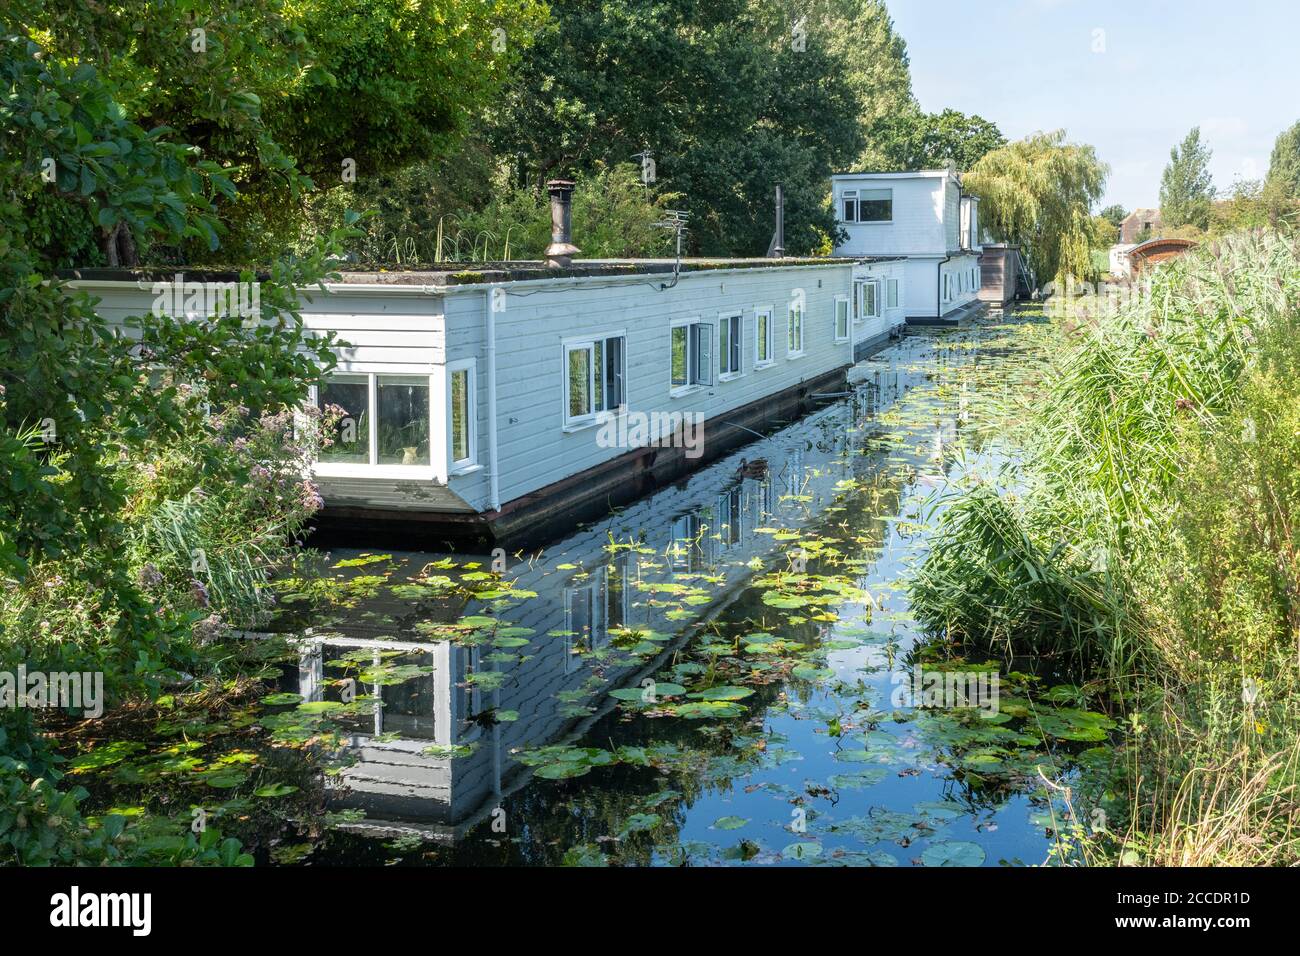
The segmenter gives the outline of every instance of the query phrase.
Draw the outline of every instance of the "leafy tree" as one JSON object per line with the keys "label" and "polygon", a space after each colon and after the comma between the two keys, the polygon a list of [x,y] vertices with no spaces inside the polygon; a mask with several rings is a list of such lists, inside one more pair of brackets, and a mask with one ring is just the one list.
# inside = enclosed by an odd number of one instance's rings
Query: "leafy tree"
{"label": "leafy tree", "polygon": [[1237,180],[1228,192],[1213,204],[1209,228],[1210,233],[1216,235],[1247,229],[1273,228],[1300,222],[1300,197],[1289,192],[1283,179],[1271,178],[1266,180]]}
{"label": "leafy tree", "polygon": [[984,155],[964,177],[965,187],[981,198],[981,219],[998,240],[1018,243],[1036,277],[1041,281],[1070,277],[1083,278],[1091,273],[1092,206],[1100,199],[1109,168],[1099,160],[1092,146],[1066,142],[1064,129],[1046,133],[1037,133]]}
{"label": "leafy tree", "polygon": [[1300,120],[1278,135],[1272,150],[1266,184],[1283,195],[1300,199]]}
{"label": "leafy tree", "polygon": [[[451,153],[499,90],[507,68],[543,18],[545,6],[535,0],[297,0],[155,0],[147,6],[125,0],[88,4],[78,0],[28,0],[25,22],[48,56],[95,65],[120,106],[145,130],[164,125],[207,160],[225,166],[240,196],[217,197],[226,229],[221,255],[225,262],[272,259],[299,222],[301,196],[317,182],[328,187],[354,175],[359,180]],[[136,236],[130,223],[115,226],[99,261],[218,261],[214,246],[185,237],[170,246],[149,247],[158,237]]]}
{"label": "leafy tree", "polygon": [[835,227],[825,182],[829,173],[852,162],[863,142],[857,102],[834,51],[810,35],[800,44],[796,24],[774,5],[741,0],[721,0],[705,5],[689,0],[559,0],[551,5],[552,19],[524,55],[502,109],[496,113],[490,138],[499,155],[517,157],[526,179],[535,186],[560,173],[580,175],[602,163],[612,167],[649,151],[657,181],[681,196],[691,218],[692,250],[705,254],[763,254],[772,232],[772,194],[775,183],[784,182],[787,195],[786,246],[793,252],[815,249]]}
{"label": "leafy tree", "polygon": [[1212,179],[1208,167],[1211,151],[1201,141],[1199,127],[1194,127],[1180,144],[1171,150],[1171,158],[1162,175],[1160,194],[1161,213],[1163,225],[1171,229],[1190,224],[1202,229],[1208,226],[1214,192]]}
{"label": "leafy tree", "polygon": [[799,21],[807,31],[807,43],[823,44],[841,64],[840,74],[847,84],[856,103],[856,114],[865,138],[864,146],[855,161],[856,169],[899,169],[896,161],[885,151],[889,131],[899,115],[919,113],[913,95],[905,41],[896,30],[883,0],[811,0],[803,7],[804,15]]}
{"label": "leafy tree", "polygon": [[955,110],[947,109],[937,114],[926,114],[915,108],[891,114],[877,121],[871,133],[875,149],[882,158],[882,170],[909,170],[943,168],[951,161],[959,171],[969,170],[986,153],[1004,146],[1007,142],[994,124],[976,115],[967,116]]}
{"label": "leafy tree", "polygon": [[1121,204],[1113,204],[1102,209],[1099,215],[1107,220],[1118,229],[1129,213]]}

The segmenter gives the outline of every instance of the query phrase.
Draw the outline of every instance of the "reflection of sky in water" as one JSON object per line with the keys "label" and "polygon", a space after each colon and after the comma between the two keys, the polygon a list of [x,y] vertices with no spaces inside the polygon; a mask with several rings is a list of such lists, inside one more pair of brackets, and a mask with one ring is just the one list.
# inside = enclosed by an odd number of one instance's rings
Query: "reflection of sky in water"
{"label": "reflection of sky in water", "polygon": [[[451,845],[440,853],[452,862],[556,862],[564,845],[617,834],[616,820],[574,822],[573,796],[626,809],[629,785],[645,796],[666,788],[691,793],[658,810],[678,826],[677,839],[693,862],[726,862],[724,851],[746,841],[753,863],[782,863],[781,848],[805,840],[821,847],[816,862],[865,862],[864,852],[906,866],[934,840],[970,841],[983,847],[991,866],[1003,859],[1039,863],[1048,849],[1041,827],[1031,826],[1025,797],[972,803],[915,721],[891,720],[892,670],[910,670],[906,655],[917,640],[899,582],[924,552],[925,499],[942,489],[956,439],[982,381],[974,366],[989,362],[964,344],[989,333],[965,332],[911,336],[867,364],[879,385],[853,405],[842,401],[551,547],[507,576],[538,595],[501,614],[506,621],[537,627],[522,661],[437,641],[428,645],[436,677],[382,690],[387,710],[353,740],[360,765],[350,771],[354,792],[346,799],[389,827],[371,833],[414,833]],[[829,682],[786,684],[787,699],[770,686],[745,702],[767,739],[760,766],[754,770],[728,762],[729,752],[709,735],[716,722],[674,718],[617,720],[607,691],[638,682],[646,668],[605,660],[612,630],[623,624],[677,632],[692,621],[648,609],[639,582],[684,580],[699,586],[702,573],[726,578],[697,612],[712,616],[715,627],[745,633],[747,619],[764,610],[759,589],[744,586],[757,556],[770,568],[790,545],[759,531],[765,526],[806,529],[835,538],[844,520],[861,539],[864,574],[858,581],[877,605],[842,604],[823,639],[867,636],[865,644],[828,653]],[[600,767],[573,781],[534,780],[511,756],[516,749],[563,742],[605,748],[670,739],[713,756],[690,783],[646,768]],[[352,639],[384,647],[428,614],[390,596],[380,598],[330,624]],[[371,852],[358,837],[339,835],[319,855],[322,862],[346,862]],[[499,685],[483,692],[454,685],[484,666],[507,671]],[[469,720],[481,708],[517,709],[518,720],[482,729]],[[611,561],[603,546],[632,537],[654,546],[652,556],[625,554]],[[430,739],[443,746],[473,743],[473,755],[433,760],[424,752]],[[836,486],[848,478],[888,492],[870,504]],[[519,820],[505,838],[490,831],[490,812],[499,805]],[[595,712],[579,719],[566,709],[585,687]],[[832,778],[863,773],[880,778],[862,787],[828,785]],[[861,721],[864,708],[887,712],[873,732]],[[406,574],[414,573],[434,555],[407,555]],[[722,724],[749,736],[760,730],[740,718]],[[723,816],[748,820],[734,829],[713,828]],[[305,658],[302,676],[308,686],[321,675]],[[827,734],[827,723],[837,717],[846,730],[838,739]],[[680,855],[660,849],[651,859],[679,863]],[[806,833],[792,830],[799,809],[806,813]],[[864,453],[841,455],[845,442]]]}

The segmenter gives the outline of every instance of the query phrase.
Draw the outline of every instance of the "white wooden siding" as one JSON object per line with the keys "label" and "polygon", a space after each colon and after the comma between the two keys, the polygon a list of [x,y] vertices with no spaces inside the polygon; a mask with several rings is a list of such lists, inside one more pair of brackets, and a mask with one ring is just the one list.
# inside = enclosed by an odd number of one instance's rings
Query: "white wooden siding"
{"label": "white wooden siding", "polygon": [[[563,425],[563,339],[626,330],[627,404],[632,412],[692,412],[711,418],[853,362],[851,344],[834,338],[834,297],[851,293],[852,263],[810,267],[763,268],[684,273],[675,288],[658,291],[667,276],[644,276],[632,281],[596,277],[560,287],[521,282],[510,286],[505,311],[496,315],[499,495],[503,503],[624,454],[628,449],[598,447],[599,424],[565,432]],[[679,397],[670,396],[671,321],[699,315],[714,326],[714,384]],[[447,357],[449,361],[485,355],[485,294],[477,291],[447,295]],[[720,313],[742,312],[742,375],[718,383],[717,324]],[[774,360],[770,368],[754,368],[755,309],[774,307]],[[787,306],[797,289],[803,289],[806,302],[803,357],[786,358]],[[477,508],[486,509],[490,501],[487,471],[449,479],[450,488]],[[486,374],[480,373],[478,408],[480,444],[486,440]],[[480,448],[479,462],[488,462],[487,449]]]}

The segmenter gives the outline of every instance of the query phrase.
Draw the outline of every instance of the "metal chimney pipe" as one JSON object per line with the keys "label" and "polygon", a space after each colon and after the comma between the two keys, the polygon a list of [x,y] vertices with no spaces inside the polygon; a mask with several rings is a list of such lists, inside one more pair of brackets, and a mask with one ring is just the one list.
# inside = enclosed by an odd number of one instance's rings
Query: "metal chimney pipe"
{"label": "metal chimney pipe", "polygon": [[784,200],[782,184],[777,183],[775,187],[775,208],[776,226],[770,253],[772,257],[780,258],[784,257]]}
{"label": "metal chimney pipe", "polygon": [[575,182],[567,180],[549,180],[547,186],[550,197],[552,228],[552,241],[545,251],[548,268],[565,268],[571,265],[572,256],[582,251],[571,242],[572,194]]}

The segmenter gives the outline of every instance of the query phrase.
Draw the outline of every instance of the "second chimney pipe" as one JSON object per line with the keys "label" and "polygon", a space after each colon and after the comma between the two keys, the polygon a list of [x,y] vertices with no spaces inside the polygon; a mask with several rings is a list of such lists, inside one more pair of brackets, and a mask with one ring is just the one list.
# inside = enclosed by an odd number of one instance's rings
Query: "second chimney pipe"
{"label": "second chimney pipe", "polygon": [[572,257],[581,250],[571,243],[571,201],[574,183],[568,180],[550,180],[547,184],[551,204],[552,240],[545,252],[548,268],[564,268],[570,266]]}

